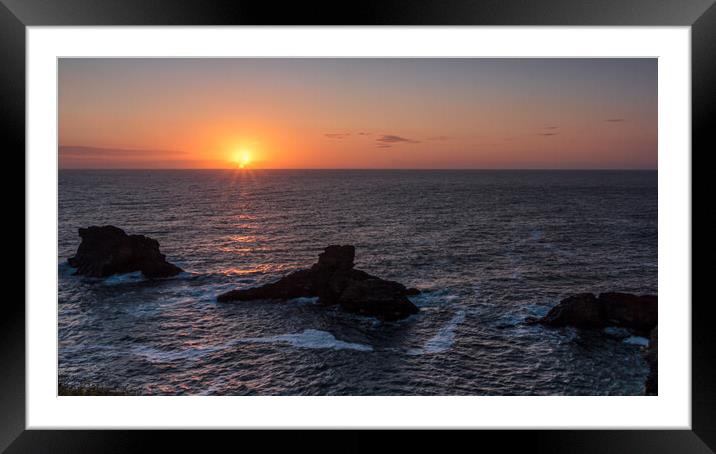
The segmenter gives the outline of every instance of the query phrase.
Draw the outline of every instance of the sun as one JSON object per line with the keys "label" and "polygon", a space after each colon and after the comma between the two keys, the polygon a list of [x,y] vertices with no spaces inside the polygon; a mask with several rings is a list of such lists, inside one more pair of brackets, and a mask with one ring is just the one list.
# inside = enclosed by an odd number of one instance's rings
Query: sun
{"label": "sun", "polygon": [[246,150],[241,150],[236,152],[232,160],[238,167],[238,168],[243,169],[247,167],[251,162],[251,155],[250,151]]}

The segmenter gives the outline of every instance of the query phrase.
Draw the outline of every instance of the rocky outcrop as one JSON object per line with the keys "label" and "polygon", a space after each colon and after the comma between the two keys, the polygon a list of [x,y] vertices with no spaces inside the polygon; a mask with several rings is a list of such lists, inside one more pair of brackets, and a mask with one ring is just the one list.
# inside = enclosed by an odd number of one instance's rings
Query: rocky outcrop
{"label": "rocky outcrop", "polygon": [[182,269],[166,261],[165,256],[159,252],[159,244],[157,240],[141,235],[127,235],[122,229],[109,225],[107,226],[94,226],[79,229],[79,235],[82,240],[74,257],[68,259],[69,265],[77,269],[75,274],[93,277],[105,277],[115,274],[120,274],[139,271],[147,278],[159,278],[172,276],[182,272]]}
{"label": "rocky outcrop", "polygon": [[354,268],[355,247],[350,245],[341,246],[333,245],[328,247],[319,255],[318,262],[308,269],[296,271],[272,283],[259,287],[235,290],[219,295],[217,299],[221,302],[272,299],[279,299],[283,300],[301,297],[318,297],[318,303],[326,306],[337,305],[349,312],[374,317],[388,321],[401,319],[418,312],[418,308],[405,296],[419,293],[418,289],[408,289],[400,283],[379,278]]}
{"label": "rocky outcrop", "polygon": [[658,318],[658,301],[656,295],[637,295],[613,292],[599,294],[599,301],[603,304],[605,317],[607,325],[622,326],[646,333],[653,329],[657,324]]}
{"label": "rocky outcrop", "polygon": [[575,294],[563,300],[549,311],[547,315],[540,319],[527,321],[530,323],[540,323],[551,326],[571,326],[581,328],[604,328],[605,335],[621,340],[631,332],[641,335],[649,335],[649,346],[645,357],[650,370],[644,388],[645,395],[656,395],[658,391],[658,301],[656,295],[637,295],[614,292],[608,292],[596,296],[590,293]]}
{"label": "rocky outcrop", "polygon": [[573,295],[563,300],[556,306],[550,310],[546,316],[538,320],[540,323],[552,326],[571,326],[583,328],[601,328],[612,326],[627,328],[640,333],[647,333],[657,325],[657,295],[637,295],[613,292],[596,295],[589,293],[585,293]]}
{"label": "rocky outcrop", "polygon": [[658,395],[658,326],[651,330],[650,337],[649,347],[646,354],[646,360],[650,370],[645,385],[645,395]]}
{"label": "rocky outcrop", "polygon": [[603,326],[605,320],[603,306],[594,294],[588,293],[583,293],[570,296],[551,309],[546,316],[539,320],[540,323],[552,326],[598,327]]}

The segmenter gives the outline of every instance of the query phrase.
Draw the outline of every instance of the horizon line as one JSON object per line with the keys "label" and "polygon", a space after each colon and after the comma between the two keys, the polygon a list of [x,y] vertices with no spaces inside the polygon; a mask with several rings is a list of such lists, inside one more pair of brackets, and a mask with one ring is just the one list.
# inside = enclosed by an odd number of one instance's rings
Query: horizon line
{"label": "horizon line", "polygon": [[654,168],[646,167],[622,168],[585,168],[581,167],[569,168],[497,168],[490,167],[450,168],[340,168],[233,168],[220,167],[214,168],[108,168],[68,167],[62,168],[58,167],[58,171],[63,170],[79,170],[96,171],[100,170],[111,171],[121,170],[122,171],[147,171],[151,170],[166,171],[174,170],[185,171],[214,171],[218,170],[244,172],[272,170],[309,170],[313,171],[330,170],[340,170],[363,171],[389,170],[394,171],[418,171],[422,170],[433,171],[477,170],[494,171],[658,171],[658,167]]}

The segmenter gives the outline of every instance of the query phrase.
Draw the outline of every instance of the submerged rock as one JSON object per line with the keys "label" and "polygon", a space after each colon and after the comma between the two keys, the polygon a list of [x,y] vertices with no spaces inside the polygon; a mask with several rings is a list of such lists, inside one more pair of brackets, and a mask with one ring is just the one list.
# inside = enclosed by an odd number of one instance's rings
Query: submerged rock
{"label": "submerged rock", "polygon": [[165,256],[159,252],[159,244],[157,240],[141,235],[128,235],[121,229],[110,225],[105,226],[94,226],[79,229],[79,235],[82,239],[75,256],[68,259],[68,264],[76,269],[75,274],[93,277],[105,277],[115,274],[122,274],[140,270],[145,277],[152,278],[168,277],[181,273],[182,269],[166,261]]}
{"label": "submerged rock", "polygon": [[613,292],[596,295],[589,293],[585,293],[573,295],[563,300],[538,322],[552,326],[571,326],[585,328],[605,328],[611,326],[626,328],[641,333],[647,333],[657,325],[657,295],[637,295]]}
{"label": "submerged rock", "polygon": [[272,283],[260,287],[233,290],[218,296],[219,302],[271,299],[289,299],[301,297],[318,297],[318,303],[325,306],[336,305],[349,312],[376,317],[382,320],[398,320],[418,312],[418,308],[405,296],[419,293],[418,289],[408,289],[400,283],[379,278],[354,268],[355,247],[350,245],[341,246],[333,245],[328,247],[319,255],[318,262],[309,269],[298,270]]}

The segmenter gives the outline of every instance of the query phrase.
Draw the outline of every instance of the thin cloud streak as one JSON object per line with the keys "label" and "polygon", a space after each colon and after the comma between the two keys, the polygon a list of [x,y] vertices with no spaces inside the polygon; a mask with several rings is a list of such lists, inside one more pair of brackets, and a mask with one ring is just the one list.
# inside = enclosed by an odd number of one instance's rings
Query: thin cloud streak
{"label": "thin cloud streak", "polygon": [[383,135],[379,138],[375,140],[378,142],[391,144],[398,143],[412,143],[410,144],[420,143],[419,141],[411,139],[396,135]]}

